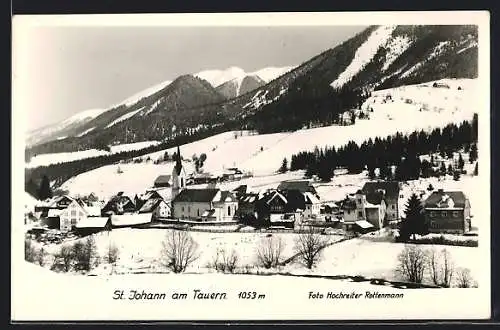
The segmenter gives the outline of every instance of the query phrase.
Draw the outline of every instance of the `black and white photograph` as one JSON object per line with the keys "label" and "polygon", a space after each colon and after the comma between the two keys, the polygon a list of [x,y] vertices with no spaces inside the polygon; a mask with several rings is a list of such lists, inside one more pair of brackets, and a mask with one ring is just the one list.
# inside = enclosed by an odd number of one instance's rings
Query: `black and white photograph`
{"label": "black and white photograph", "polygon": [[455,12],[415,12],[78,15],[17,15],[12,20],[13,147],[12,200],[12,319],[17,321],[140,320],[384,320],[407,319],[477,319],[490,317],[490,139],[489,12]]}

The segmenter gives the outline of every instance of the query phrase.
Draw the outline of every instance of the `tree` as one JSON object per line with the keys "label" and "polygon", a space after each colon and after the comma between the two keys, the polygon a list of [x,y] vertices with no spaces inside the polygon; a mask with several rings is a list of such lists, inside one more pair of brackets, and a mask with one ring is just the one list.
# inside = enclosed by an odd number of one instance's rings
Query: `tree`
{"label": "tree", "polygon": [[266,237],[261,240],[257,248],[257,264],[267,269],[276,267],[280,264],[281,260],[281,256],[283,252],[284,248],[284,244],[281,237],[272,236],[270,237]]}
{"label": "tree", "polygon": [[29,262],[35,262],[36,258],[36,253],[37,255],[36,249],[32,241],[32,240],[27,238],[26,240],[25,238],[25,260]]}
{"label": "tree", "polygon": [[451,259],[451,255],[448,250],[444,249],[439,253],[433,248],[428,251],[428,255],[427,258],[429,265],[430,274],[434,284],[443,287],[449,288],[451,285],[452,279],[454,275],[454,265]]}
{"label": "tree", "polygon": [[461,152],[459,155],[458,164],[458,168],[461,170],[463,170],[464,166],[464,161],[462,157],[462,156]]}
{"label": "tree", "polygon": [[73,255],[76,262],[75,268],[78,270],[90,271],[93,268],[99,264],[98,257],[97,248],[94,237],[92,235],[87,237],[83,242],[81,241],[76,242],[73,246]]}
{"label": "tree", "polygon": [[55,256],[55,262],[57,261],[61,261],[64,271],[67,272],[70,270],[74,259],[74,255],[72,247],[70,245],[64,244],[66,245],[63,245]]}
{"label": "tree", "polygon": [[405,217],[401,223],[399,231],[401,239],[405,241],[409,239],[412,234],[414,240],[417,233],[421,235],[428,233],[427,225],[425,221],[425,217],[423,213],[423,207],[421,201],[417,195],[414,192],[410,197],[405,207]]}
{"label": "tree", "polygon": [[105,261],[111,265],[114,266],[116,263],[118,259],[119,255],[119,250],[117,246],[113,243],[111,241],[107,247],[107,249],[105,257]]}
{"label": "tree", "polygon": [[414,245],[407,245],[398,256],[398,264],[396,270],[404,279],[410,282],[417,283],[422,283],[423,278],[424,274],[427,264],[427,259],[426,255],[422,250],[422,249]]}
{"label": "tree", "polygon": [[442,175],[446,175],[446,167],[444,163],[445,162],[442,162],[440,168],[440,174]]}
{"label": "tree", "polygon": [[288,163],[286,158],[284,158],[282,162],[281,166],[278,171],[280,172],[278,173],[284,173],[288,171]]}
{"label": "tree", "polygon": [[318,172],[317,174],[321,181],[325,182],[329,182],[333,176],[333,170],[330,165],[326,159],[327,158],[323,158],[319,161],[318,168]]}
{"label": "tree", "polygon": [[466,268],[459,268],[457,271],[457,286],[460,288],[469,288],[477,286],[474,282],[473,278],[472,278],[470,270]]}
{"label": "tree", "polygon": [[47,252],[44,248],[43,245],[36,253],[36,261],[39,265],[43,267],[45,264],[45,257],[47,256]]}
{"label": "tree", "polygon": [[431,184],[429,184],[429,186],[427,188],[428,191],[433,191],[434,189],[433,185]]}
{"label": "tree", "polygon": [[38,192],[38,199],[40,200],[44,200],[52,197],[53,196],[49,178],[48,179],[47,175],[43,175],[42,179]]}
{"label": "tree", "polygon": [[460,172],[457,170],[453,172],[453,178],[455,181],[459,181],[460,179]]}
{"label": "tree", "polygon": [[469,162],[472,163],[477,160],[478,155],[478,151],[477,146],[476,144],[472,144],[471,147],[469,154]]}
{"label": "tree", "polygon": [[298,235],[295,241],[294,249],[301,263],[309,269],[311,269],[320,261],[322,252],[328,243],[328,239],[320,234],[315,232],[311,227],[304,232]]}
{"label": "tree", "polygon": [[167,233],[163,242],[162,243],[161,257],[165,266],[175,273],[181,273],[185,271],[188,266],[198,258],[197,252],[198,246],[187,231],[172,230]]}
{"label": "tree", "polygon": [[225,272],[233,273],[237,266],[239,259],[238,255],[234,249],[229,253],[223,249],[218,249],[212,263],[208,266],[218,271]]}
{"label": "tree", "polygon": [[453,172],[453,168],[451,164],[448,165],[447,174],[452,175],[453,175],[454,171]]}

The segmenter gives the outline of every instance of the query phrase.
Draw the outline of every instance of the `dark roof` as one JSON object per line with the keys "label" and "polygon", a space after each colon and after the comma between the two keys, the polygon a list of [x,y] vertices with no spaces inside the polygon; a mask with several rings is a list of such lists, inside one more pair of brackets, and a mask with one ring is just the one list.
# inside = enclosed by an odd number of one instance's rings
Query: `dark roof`
{"label": "dark roof", "polygon": [[446,194],[448,196],[454,201],[455,207],[461,208],[464,208],[465,206],[466,197],[463,192],[459,191],[435,191],[425,200],[424,205],[426,207],[438,207],[437,203],[441,201]]}
{"label": "dark roof", "polygon": [[172,202],[211,202],[219,190],[220,189],[214,188],[216,189],[185,189],[180,192],[175,198]]}
{"label": "dark roof", "polygon": [[177,157],[175,167],[174,166],[177,175],[179,175],[181,173],[182,165],[181,158],[182,160],[180,153],[180,149],[178,145],[177,150]]}
{"label": "dark roof", "polygon": [[373,182],[368,182],[363,186],[362,191],[363,193],[369,195],[367,194],[373,193],[378,191],[376,190],[384,190],[387,198],[393,199],[397,199],[399,196],[400,187],[399,186],[399,182],[395,181],[375,181]]}
{"label": "dark roof", "polygon": [[170,184],[171,175],[161,175],[157,177],[154,182],[155,185],[162,184]]}
{"label": "dark roof", "polygon": [[356,204],[355,200],[351,199],[346,199],[342,201],[341,208],[344,209],[348,210],[352,210],[356,209]]}
{"label": "dark roof", "polygon": [[366,196],[366,198],[367,202],[368,202],[375,205],[379,205],[384,198],[384,194],[379,192],[374,192],[372,193],[368,193]]}
{"label": "dark roof", "polygon": [[228,197],[231,198],[232,201],[237,201],[236,197],[235,196],[232,192],[228,191],[221,191],[221,195],[220,202],[225,202]]}
{"label": "dark roof", "polygon": [[237,187],[238,188],[233,189],[233,192],[242,193],[246,193],[247,189],[247,185],[241,185]]}
{"label": "dark roof", "polygon": [[279,190],[297,190],[301,192],[315,192],[315,190],[313,186],[312,185],[311,186],[309,181],[305,180],[297,180],[293,181],[284,181],[279,184],[278,189]]}

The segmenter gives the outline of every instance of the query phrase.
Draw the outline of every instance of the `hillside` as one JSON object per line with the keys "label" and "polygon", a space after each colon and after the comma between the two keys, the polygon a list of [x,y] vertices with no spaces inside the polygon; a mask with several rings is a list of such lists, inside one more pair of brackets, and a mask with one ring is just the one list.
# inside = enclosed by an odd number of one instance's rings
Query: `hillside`
{"label": "hillside", "polygon": [[[97,146],[153,140],[171,139],[180,134],[191,135],[202,132],[208,133],[216,127],[226,130],[237,129],[250,129],[265,133],[296,130],[305,126],[334,124],[338,119],[338,114],[351,108],[358,108],[374,90],[382,89],[448,78],[475,78],[477,74],[477,27],[471,26],[371,26],[347,41],[322,53],[288,72],[251,91],[228,100],[218,92],[210,89],[216,84],[243,74],[241,69],[234,68],[224,71],[214,70],[197,75],[212,81],[204,86],[201,79],[195,83],[193,75],[179,78],[186,88],[173,83],[129,107],[122,105],[113,111],[109,111],[85,124],[80,130],[87,133],[81,136],[54,141],[36,146],[27,151],[31,154],[83,150]],[[222,90],[224,95],[234,95],[239,83],[232,83]],[[111,122],[126,114],[130,115],[118,124],[106,127]],[[155,111],[157,106],[169,111]],[[187,92],[188,86],[195,89]]]}
{"label": "hillside", "polygon": [[[191,155],[205,153],[207,157],[204,167],[205,171],[218,174],[225,168],[236,166],[243,170],[251,171],[254,175],[268,177],[274,175],[280,166],[284,157],[290,161],[291,155],[303,151],[313,151],[315,147],[333,146],[337,147],[345,145],[351,140],[360,143],[370,138],[383,137],[397,133],[410,133],[417,130],[430,131],[435,128],[440,128],[450,123],[459,123],[465,120],[471,120],[475,111],[474,103],[478,82],[474,79],[449,79],[436,81],[450,88],[433,87],[433,82],[378,91],[363,103],[362,108],[369,109],[369,119],[358,119],[354,125],[346,126],[331,126],[300,130],[293,132],[253,135],[246,131],[227,132],[180,146],[181,153],[186,160],[191,159]],[[144,154],[139,158],[151,160],[145,163],[129,163],[122,166],[123,174],[117,173],[115,165],[108,165],[77,176],[65,183],[62,187],[81,194],[85,190],[97,192],[120,189],[126,191],[141,191],[150,186],[156,176],[170,173],[173,163],[153,164],[164,156],[165,151],[172,155],[177,148],[173,147],[151,153]],[[258,182],[258,178],[254,178],[250,181]],[[386,101],[389,95],[392,101]],[[192,168],[191,162],[186,163]]]}

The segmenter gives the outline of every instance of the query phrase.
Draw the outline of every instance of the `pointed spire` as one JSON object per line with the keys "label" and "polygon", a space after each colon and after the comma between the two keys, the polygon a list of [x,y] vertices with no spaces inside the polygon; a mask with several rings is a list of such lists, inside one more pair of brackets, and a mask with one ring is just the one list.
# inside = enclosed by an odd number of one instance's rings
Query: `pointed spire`
{"label": "pointed spire", "polygon": [[181,160],[180,149],[178,145],[177,148],[177,152],[176,163],[175,167],[177,175],[179,175],[181,171],[182,165]]}

